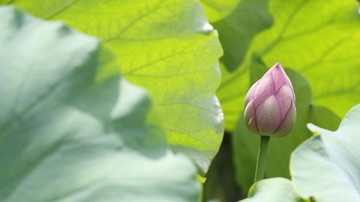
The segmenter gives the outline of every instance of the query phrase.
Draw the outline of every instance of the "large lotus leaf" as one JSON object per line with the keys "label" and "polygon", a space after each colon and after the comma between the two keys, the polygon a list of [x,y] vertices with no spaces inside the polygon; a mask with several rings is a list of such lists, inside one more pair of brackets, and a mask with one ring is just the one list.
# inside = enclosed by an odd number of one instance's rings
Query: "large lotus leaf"
{"label": "large lotus leaf", "polygon": [[293,184],[290,180],[282,178],[273,178],[269,179],[262,180],[252,185],[252,186],[249,191],[249,195],[247,199],[241,200],[243,202],[265,202],[263,201],[270,202],[306,202],[306,201],[310,202],[310,200],[301,198],[301,197],[296,191]]}
{"label": "large lotus leaf", "polygon": [[284,66],[289,66],[300,72],[309,82],[313,91],[314,99],[315,104],[324,106],[332,110],[340,117],[344,116],[346,111],[360,100],[360,52],[357,51],[360,44],[360,16],[358,12],[358,5],[356,1],[321,0],[292,0],[288,1],[276,0],[269,1],[269,9],[273,16],[274,20],[273,26],[255,37],[250,49],[247,54],[246,61],[237,71],[232,74],[225,72],[222,85],[219,89],[218,95],[222,105],[225,115],[226,128],[230,131],[234,129],[236,121],[240,116],[242,109],[242,102],[249,85],[249,70],[252,66],[253,62],[251,58],[254,53],[258,53],[260,58],[263,60],[267,67],[271,67],[276,61],[280,61]]}
{"label": "large lotus leaf", "polygon": [[208,167],[209,159],[213,158],[218,149],[221,142],[223,131],[223,115],[215,93],[220,81],[220,75],[217,61],[222,53],[217,34],[207,20],[200,4],[197,0],[148,0],[144,1],[122,0],[107,0],[106,2],[97,0],[89,0],[85,1],[73,0],[60,1],[56,0],[17,0],[12,3],[39,17],[47,19],[59,19],[86,33],[100,37],[103,43],[113,51],[121,63],[121,70],[126,78],[130,81],[146,88],[153,99],[156,111],[164,120],[169,142],[177,150],[189,154],[205,171]]}
{"label": "large lotus leaf", "polygon": [[173,155],[167,146],[164,132],[158,127],[158,121],[151,110],[151,104],[144,90],[120,79],[118,75],[108,79],[103,78],[95,82],[95,71],[102,71],[98,64],[105,63],[97,59],[99,43],[97,39],[79,33],[59,22],[47,22],[33,18],[10,7],[0,7],[0,98],[0,202],[32,202],[55,201],[69,202],[87,201],[195,201],[199,198],[200,184],[196,178],[196,170],[191,161],[181,155]]}
{"label": "large lotus leaf", "polygon": [[[291,133],[284,137],[280,138],[271,138],[267,155],[267,162],[265,172],[265,177],[283,177],[290,178],[289,168],[288,168],[290,156],[293,150],[300,144],[312,135],[306,128],[306,124],[310,121],[317,121],[318,124],[324,126],[333,125],[337,125],[340,121],[338,117],[325,108],[320,108],[311,104],[311,90],[308,82],[297,72],[291,69],[285,68],[286,72],[291,80],[293,84],[296,96],[297,120],[295,125]],[[241,184],[245,192],[253,182],[257,154],[260,140],[260,136],[249,131],[245,125],[242,117],[239,121],[233,137],[234,159],[236,167],[237,181]],[[255,70],[258,75],[252,75],[252,77],[258,78],[266,69],[259,64]],[[310,117],[315,117],[317,118],[310,119]]]}
{"label": "large lotus leaf", "polygon": [[230,0],[226,1],[218,0],[202,0],[202,5],[203,5],[211,23],[219,32],[219,38],[224,49],[224,55],[220,58],[221,61],[229,71],[234,71],[243,61],[250,44],[255,35],[271,25],[272,21],[272,18],[269,13],[267,7],[267,0]]}
{"label": "large lotus leaf", "polygon": [[336,131],[331,131],[320,128],[312,124],[308,126],[310,130],[317,134],[297,148],[292,155],[290,167],[293,181],[297,187],[300,193],[304,196],[314,196],[316,201],[321,202],[334,202],[341,201],[354,202],[359,201],[360,195],[360,175],[359,177],[360,163],[360,105],[357,105],[349,111]]}

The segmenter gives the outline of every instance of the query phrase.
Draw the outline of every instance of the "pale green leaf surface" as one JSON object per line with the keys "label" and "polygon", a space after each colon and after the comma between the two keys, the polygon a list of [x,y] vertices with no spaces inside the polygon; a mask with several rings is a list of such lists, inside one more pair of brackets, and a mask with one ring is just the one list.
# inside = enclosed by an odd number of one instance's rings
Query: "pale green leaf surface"
{"label": "pale green leaf surface", "polygon": [[360,105],[357,105],[349,111],[336,131],[332,131],[320,128],[312,124],[308,125],[309,129],[318,135],[315,136],[304,143],[295,150],[292,155],[290,167],[293,181],[298,188],[300,193],[304,196],[313,196],[317,202],[335,202],[340,201],[355,202],[359,200],[360,196],[360,179],[359,175],[360,165],[360,153],[359,149],[360,141],[360,127],[359,123],[360,117]]}
{"label": "pale green leaf surface", "polygon": [[[336,125],[341,121],[338,117],[326,108],[320,108],[311,104],[311,100],[312,96],[309,84],[299,73],[291,69],[285,68],[286,72],[293,84],[296,96],[297,119],[294,128],[287,136],[280,138],[271,138],[269,145],[267,156],[267,161],[265,173],[265,177],[283,177],[290,178],[289,165],[290,155],[295,148],[309,137],[312,135],[306,128],[306,124],[313,119],[317,123],[322,126]],[[260,140],[260,136],[249,131],[246,126],[242,117],[239,121],[235,130],[233,138],[234,160],[237,171],[237,181],[241,184],[245,192],[253,182],[256,162],[256,158]],[[263,65],[257,63],[253,68],[252,75],[254,82],[260,77],[261,77],[266,70]],[[317,118],[310,119],[310,117],[315,117]]]}
{"label": "pale green leaf surface", "polygon": [[0,14],[0,92],[1,98],[0,109],[0,202],[34,202],[57,201],[61,202],[98,201],[195,201],[199,199],[200,184],[196,178],[196,168],[185,156],[172,154],[166,144],[165,134],[158,126],[158,122],[151,111],[151,104],[145,90],[131,84],[117,76],[107,79],[104,75],[95,83],[96,71],[100,71],[98,64],[111,63],[97,60],[99,41],[95,38],[78,33],[60,22],[47,22],[33,18],[10,7],[0,7]]}
{"label": "pale green leaf surface", "polygon": [[263,201],[270,202],[302,202],[309,201],[302,198],[300,196],[296,191],[294,187],[294,186],[290,180],[282,178],[271,178],[273,179],[268,179],[262,180],[258,182],[253,185],[252,186],[249,192],[249,195],[247,199],[241,200],[243,202],[265,202]]}
{"label": "pale green leaf surface", "polygon": [[314,103],[321,106],[324,106],[335,112],[338,116],[342,117],[349,108],[360,101],[360,58],[359,51],[356,51],[360,45],[360,16],[358,12],[358,5],[356,1],[318,0],[293,0],[289,1],[271,0],[269,3],[269,9],[273,16],[274,20],[273,26],[255,37],[250,49],[247,54],[246,61],[237,71],[231,74],[227,73],[224,74],[222,85],[219,89],[218,95],[225,114],[226,129],[230,131],[234,129],[235,123],[242,111],[242,107],[241,103],[249,86],[247,84],[249,80],[246,75],[253,64],[251,58],[254,53],[258,53],[261,59],[269,69],[276,61],[280,61],[284,66],[288,66],[300,72],[310,83],[314,98]]}
{"label": "pale green leaf surface", "polygon": [[46,0],[18,0],[13,3],[19,7],[26,10],[35,15],[47,19],[59,19],[84,32],[101,38],[104,44],[112,50],[121,63],[121,71],[128,80],[145,88],[154,100],[155,109],[164,121],[170,144],[178,151],[185,152],[198,163],[202,170],[206,171],[210,160],[216,153],[221,142],[223,130],[223,115],[218,101],[214,94],[220,82],[220,74],[217,61],[222,53],[219,41],[216,33],[208,22],[199,2],[195,0],[153,0],[141,1],[125,0],[121,1],[115,0],[102,1],[92,0]]}

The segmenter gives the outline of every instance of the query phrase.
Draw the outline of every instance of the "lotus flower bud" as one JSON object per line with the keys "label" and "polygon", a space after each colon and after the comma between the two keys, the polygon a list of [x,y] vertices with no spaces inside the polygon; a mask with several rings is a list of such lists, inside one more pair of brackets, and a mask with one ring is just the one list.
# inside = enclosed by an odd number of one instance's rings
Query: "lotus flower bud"
{"label": "lotus flower bud", "polygon": [[278,62],[264,74],[262,78],[257,81],[250,89],[246,95],[244,116],[246,125],[251,131],[264,136],[281,137],[287,135],[293,127],[296,119],[295,96],[292,84],[279,62]]}

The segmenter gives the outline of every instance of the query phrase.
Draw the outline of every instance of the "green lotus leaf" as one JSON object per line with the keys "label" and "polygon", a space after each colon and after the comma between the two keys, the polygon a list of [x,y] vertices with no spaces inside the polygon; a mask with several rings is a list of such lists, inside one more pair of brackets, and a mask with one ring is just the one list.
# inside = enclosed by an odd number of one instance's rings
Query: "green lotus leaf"
{"label": "green lotus leaf", "polygon": [[207,20],[200,3],[196,0],[153,0],[141,1],[125,0],[121,1],[115,0],[107,0],[106,2],[95,0],[82,1],[78,0],[67,0],[63,1],[53,0],[18,0],[9,2],[39,17],[52,20],[61,20],[81,31],[98,37],[102,40],[102,44],[110,49],[121,64],[121,70],[125,78],[132,82],[145,88],[149,93],[155,105],[154,109],[163,120],[168,139],[174,150],[186,153],[197,162],[202,171],[206,171],[211,160],[218,150],[222,139],[223,129],[223,115],[218,101],[215,95],[216,90],[220,83],[220,72],[217,63],[222,51],[217,34]]}
{"label": "green lotus leaf", "polygon": [[201,0],[202,4],[211,23],[219,32],[219,38],[224,49],[224,54],[220,60],[225,66],[228,71],[234,71],[243,62],[244,58],[254,36],[270,26],[272,23],[272,18],[268,11],[268,0],[229,0],[225,1],[217,0]]}
{"label": "green lotus leaf", "polygon": [[360,99],[360,56],[357,50],[360,45],[360,24],[358,10],[358,3],[354,1],[321,0],[311,1],[307,0],[293,1],[269,0],[269,10],[273,17],[274,23],[272,27],[262,32],[255,37],[242,65],[233,74],[223,68],[224,75],[222,83],[218,91],[218,96],[224,111],[227,130],[233,131],[243,109],[242,103],[251,82],[249,76],[251,69],[254,65],[253,55],[257,54],[267,68],[271,67],[276,61],[280,61],[283,66],[288,66],[298,71],[309,81],[313,94],[313,104],[326,107],[335,112],[339,117],[343,117],[348,109],[358,103]]}
{"label": "green lotus leaf", "polygon": [[208,18],[211,23],[223,20],[225,18],[230,15],[234,12],[236,12],[236,9],[239,4],[242,0],[230,0],[226,1],[214,0],[200,0],[201,4],[205,11]]}
{"label": "green lotus leaf", "polygon": [[[145,90],[127,82],[118,75],[108,77],[113,61],[101,61],[104,59],[109,60],[109,53],[99,53],[99,40],[77,32],[60,22],[48,22],[34,18],[11,7],[0,7],[0,98],[0,202],[34,202],[57,201],[65,202],[120,201],[195,201],[199,199],[200,184],[196,178],[196,168],[185,156],[173,154],[167,146],[166,137],[152,109],[150,100]],[[104,72],[97,79],[96,72]]]}
{"label": "green lotus leaf", "polygon": [[332,202],[344,200],[350,202],[358,201],[360,197],[360,179],[359,175],[360,165],[359,161],[360,157],[359,144],[360,146],[360,127],[359,123],[360,117],[360,105],[357,105],[349,111],[336,131],[332,131],[320,128],[312,124],[308,125],[309,129],[317,135],[316,135],[301,145],[293,152],[290,166],[292,179],[301,194],[306,197],[314,196],[316,202]]}

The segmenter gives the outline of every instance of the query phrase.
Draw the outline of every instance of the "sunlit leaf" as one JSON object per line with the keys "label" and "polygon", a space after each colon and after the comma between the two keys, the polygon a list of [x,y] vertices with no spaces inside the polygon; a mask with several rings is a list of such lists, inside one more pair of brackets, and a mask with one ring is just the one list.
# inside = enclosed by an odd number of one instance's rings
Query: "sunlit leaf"
{"label": "sunlit leaf", "polygon": [[219,38],[224,49],[224,54],[221,61],[229,71],[234,71],[243,61],[250,44],[255,35],[271,25],[272,21],[272,18],[269,13],[267,7],[267,0],[229,0],[225,1],[219,0],[202,0],[201,2],[205,9],[211,23],[219,32]]}
{"label": "sunlit leaf", "polygon": [[168,140],[175,150],[184,152],[196,161],[203,171],[207,170],[209,160],[213,158],[220,145],[223,132],[223,115],[215,93],[220,81],[220,75],[217,61],[222,53],[217,34],[207,20],[198,0],[153,0],[141,1],[125,0],[121,1],[115,0],[100,1],[94,0],[81,1],[77,0],[58,1],[54,0],[16,0],[13,4],[39,17],[52,20],[59,19],[84,32],[101,38],[104,45],[112,50],[121,63],[121,71],[128,80],[145,88],[153,99],[156,111],[163,119],[168,136]]}
{"label": "sunlit leaf", "polygon": [[35,202],[60,201],[64,202],[121,201],[197,201],[200,193],[200,184],[196,177],[196,170],[192,162],[182,155],[173,155],[167,146],[165,135],[151,109],[151,104],[145,90],[129,83],[117,75],[111,78],[102,77],[95,81],[96,72],[103,68],[104,63],[112,64],[112,61],[99,61],[99,41],[95,38],[77,32],[60,22],[46,22],[29,16],[11,7],[0,7],[0,98],[0,202]]}
{"label": "sunlit leaf", "polygon": [[236,9],[242,0],[230,0],[226,1],[216,0],[200,0],[201,4],[204,9],[209,20],[212,23],[223,20],[223,19],[227,17],[233,13],[236,12]]}
{"label": "sunlit leaf", "polygon": [[289,1],[271,0],[269,3],[269,9],[272,14],[274,19],[274,23],[272,27],[256,36],[250,49],[247,54],[246,61],[237,71],[231,74],[225,73],[218,95],[225,113],[226,128],[229,130],[234,130],[235,122],[241,115],[243,98],[249,86],[250,79],[248,77],[249,71],[253,64],[252,56],[256,53],[265,64],[267,68],[271,67],[276,61],[280,61],[283,66],[289,66],[298,71],[309,81],[314,97],[313,102],[318,105],[326,107],[335,112],[338,116],[342,117],[349,108],[359,102],[360,98],[360,54],[357,50],[360,45],[360,16],[358,12],[358,5],[356,1],[319,0],[313,1],[306,0],[298,1],[293,0]]}

